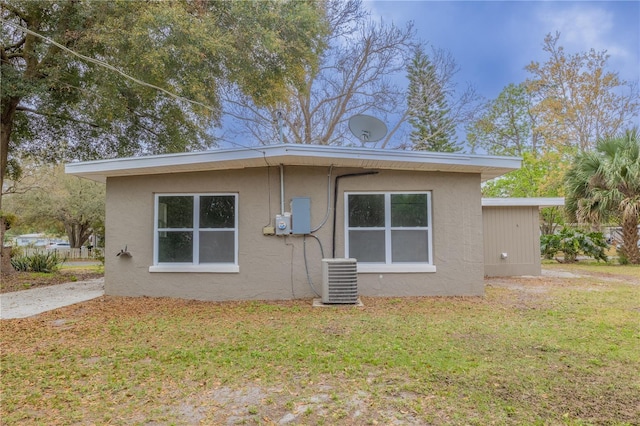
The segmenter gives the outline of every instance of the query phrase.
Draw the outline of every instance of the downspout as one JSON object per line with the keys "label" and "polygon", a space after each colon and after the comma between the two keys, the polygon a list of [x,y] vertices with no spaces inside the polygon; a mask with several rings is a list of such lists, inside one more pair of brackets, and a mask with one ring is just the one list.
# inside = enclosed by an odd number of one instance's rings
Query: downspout
{"label": "downspout", "polygon": [[339,179],[343,178],[370,175],[378,174],[378,171],[369,171],[367,172],[355,173],[342,175],[336,177],[335,181],[334,190],[334,202],[333,219],[332,242],[332,258],[335,258],[336,244],[336,232],[337,208],[338,189],[339,183]]}

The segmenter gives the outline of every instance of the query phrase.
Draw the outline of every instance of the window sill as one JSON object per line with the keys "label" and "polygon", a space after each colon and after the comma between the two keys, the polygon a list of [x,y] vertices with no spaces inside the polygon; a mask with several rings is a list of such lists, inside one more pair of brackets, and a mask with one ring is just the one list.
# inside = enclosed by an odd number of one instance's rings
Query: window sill
{"label": "window sill", "polygon": [[357,272],[360,273],[436,273],[436,266],[427,264],[383,264],[361,263],[357,263]]}
{"label": "window sill", "polygon": [[239,266],[234,264],[218,264],[192,265],[169,264],[165,265],[154,265],[149,267],[149,272],[154,273],[239,273]]}

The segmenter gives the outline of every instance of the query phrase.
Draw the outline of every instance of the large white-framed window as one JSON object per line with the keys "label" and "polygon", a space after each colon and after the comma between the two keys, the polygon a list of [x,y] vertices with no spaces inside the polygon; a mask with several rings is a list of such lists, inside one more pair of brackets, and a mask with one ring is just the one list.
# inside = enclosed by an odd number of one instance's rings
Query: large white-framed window
{"label": "large white-framed window", "polygon": [[149,268],[150,272],[239,272],[238,260],[238,195],[234,193],[189,193],[185,194],[155,194],[154,235],[154,264]]}
{"label": "large white-framed window", "polygon": [[420,192],[345,192],[345,251],[347,257],[356,258],[358,262],[358,272],[435,272],[437,268],[433,265],[431,191]]}

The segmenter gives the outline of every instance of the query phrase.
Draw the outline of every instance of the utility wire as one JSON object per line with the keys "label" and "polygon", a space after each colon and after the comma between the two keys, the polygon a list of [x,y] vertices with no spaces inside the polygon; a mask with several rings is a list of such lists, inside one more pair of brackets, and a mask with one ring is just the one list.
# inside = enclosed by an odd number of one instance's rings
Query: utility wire
{"label": "utility wire", "polygon": [[[3,25],[9,25],[28,34],[35,36],[49,43],[86,61],[113,71],[134,82],[140,85],[157,90],[175,99],[200,106],[210,111],[217,111],[213,107],[197,101],[192,100],[176,94],[167,90],[129,75],[108,63],[97,59],[86,56],[71,49],[45,36],[27,28],[19,24],[0,19]],[[264,153],[262,150],[233,141],[227,139],[226,142],[239,147],[259,152]],[[79,90],[83,90],[77,87],[74,87]]]}
{"label": "utility wire", "polygon": [[184,101],[196,105],[200,106],[211,111],[216,111],[213,107],[178,95],[167,90],[149,83],[145,82],[127,74],[114,66],[100,60],[83,55],[43,35],[15,23],[3,20],[1,20],[3,25],[7,24],[26,33],[42,39],[48,43],[52,44],[67,52],[68,52],[86,61],[113,71],[134,82],[140,85],[155,89],[162,92],[175,99]]}

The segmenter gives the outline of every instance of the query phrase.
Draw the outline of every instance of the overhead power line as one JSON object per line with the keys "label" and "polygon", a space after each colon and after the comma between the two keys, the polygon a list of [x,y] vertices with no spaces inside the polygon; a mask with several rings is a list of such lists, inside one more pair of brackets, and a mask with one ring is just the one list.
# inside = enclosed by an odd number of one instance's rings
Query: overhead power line
{"label": "overhead power line", "polygon": [[138,84],[144,86],[157,90],[175,99],[187,102],[204,108],[211,111],[216,111],[213,107],[181,96],[157,86],[146,82],[129,75],[112,65],[106,62],[93,58],[87,56],[77,52],[43,35],[15,23],[3,20],[2,21],[3,25],[7,24],[26,33],[39,38],[61,49],[78,57],[83,60],[97,65],[113,71]]}
{"label": "overhead power line", "polygon": [[[211,111],[216,111],[213,107],[184,97],[171,92],[165,89],[141,80],[129,75],[112,65],[104,61],[89,57],[73,50],[41,34],[15,23],[0,19],[3,25],[7,24],[28,34],[30,34],[58,47],[63,50],[83,60],[97,65],[113,71],[134,82],[140,85],[157,90],[175,99],[187,102],[204,108]],[[226,139],[227,142],[239,147],[259,152],[265,154],[262,150],[233,141]],[[265,161],[269,164],[265,156]],[[76,87],[76,89],[81,89]]]}

